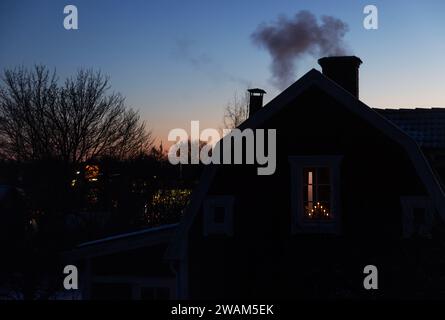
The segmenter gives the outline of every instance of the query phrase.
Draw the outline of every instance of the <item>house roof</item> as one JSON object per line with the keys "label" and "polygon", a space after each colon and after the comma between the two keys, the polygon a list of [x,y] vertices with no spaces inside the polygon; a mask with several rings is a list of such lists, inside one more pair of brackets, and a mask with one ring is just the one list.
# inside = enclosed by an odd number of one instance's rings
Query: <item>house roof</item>
{"label": "house roof", "polygon": [[[392,122],[359,100],[339,85],[325,76],[317,70],[312,69],[241,124],[238,128],[242,130],[249,128],[255,129],[288,105],[309,88],[315,86],[319,88],[335,99],[351,112],[360,117],[398,143],[404,148],[424,185],[441,217],[445,222],[445,195],[425,156],[414,139]],[[220,166],[211,164],[205,167],[199,184],[193,193],[192,198],[181,221],[176,235],[166,253],[166,258],[174,260],[184,259],[187,247],[187,235],[195,217],[217,171]],[[227,136],[217,143],[222,143]]]}
{"label": "house roof", "polygon": [[80,259],[106,255],[118,252],[123,251],[161,244],[166,244],[170,242],[174,235],[179,224],[175,223],[156,227],[152,227],[132,232],[121,234],[79,244],[76,248],[63,254],[64,258],[68,260],[73,261]]}
{"label": "house roof", "polygon": [[177,224],[169,224],[167,225],[163,225],[156,227],[145,228],[145,229],[135,231],[116,235],[107,237],[101,239],[90,241],[83,243],[79,244],[77,247],[79,248],[94,245],[111,241],[116,240],[143,235],[149,235],[162,231],[172,229],[177,227]]}
{"label": "house roof", "polygon": [[426,108],[404,109],[381,109],[375,108],[373,109],[395,124],[417,142],[421,147],[434,148],[445,148],[445,108]]}

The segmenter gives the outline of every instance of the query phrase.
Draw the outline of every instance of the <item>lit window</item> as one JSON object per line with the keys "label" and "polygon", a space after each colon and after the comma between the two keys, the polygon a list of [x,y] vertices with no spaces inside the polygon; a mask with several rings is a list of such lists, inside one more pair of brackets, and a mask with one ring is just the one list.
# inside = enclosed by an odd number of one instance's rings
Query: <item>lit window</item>
{"label": "lit window", "polygon": [[86,165],[85,168],[85,179],[90,182],[93,182],[98,181],[99,173],[100,175],[99,166],[97,165]]}
{"label": "lit window", "polygon": [[340,233],[340,163],[343,156],[333,155],[325,155],[321,156],[292,156],[288,158],[291,166],[291,204],[292,224],[291,228],[293,233]]}
{"label": "lit window", "polygon": [[304,168],[303,183],[304,185],[303,192],[304,210],[305,218],[309,220],[329,220],[332,218],[331,213],[331,196],[330,173],[330,169],[327,167],[320,167],[318,168],[312,167],[310,168]]}

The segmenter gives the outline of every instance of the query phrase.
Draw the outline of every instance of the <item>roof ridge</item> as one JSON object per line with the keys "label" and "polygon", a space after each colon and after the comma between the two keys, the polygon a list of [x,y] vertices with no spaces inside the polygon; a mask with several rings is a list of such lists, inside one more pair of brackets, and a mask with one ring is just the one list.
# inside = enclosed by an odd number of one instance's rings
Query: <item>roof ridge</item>
{"label": "roof ridge", "polygon": [[401,108],[385,108],[373,107],[371,108],[375,110],[390,111],[445,111],[445,107],[415,107],[411,108],[407,107]]}

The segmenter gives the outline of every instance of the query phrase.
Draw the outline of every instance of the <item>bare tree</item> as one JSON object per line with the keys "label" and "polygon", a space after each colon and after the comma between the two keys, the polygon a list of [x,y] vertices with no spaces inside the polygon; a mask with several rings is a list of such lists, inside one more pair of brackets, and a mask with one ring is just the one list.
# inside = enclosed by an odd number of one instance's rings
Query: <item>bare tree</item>
{"label": "bare tree", "polygon": [[110,92],[109,78],[97,71],[80,69],[74,77],[67,78],[63,85],[59,85],[55,72],[50,72],[45,66],[36,66],[31,70],[20,68],[5,71],[2,79],[4,84],[0,87],[0,156],[11,159],[22,160],[34,160],[55,159],[74,164],[94,158],[109,156],[121,159],[130,158],[147,151],[152,145],[151,132],[146,130],[145,123],[141,121],[138,113],[125,105],[124,97],[118,93]]}
{"label": "bare tree", "polygon": [[48,109],[53,108],[57,101],[58,91],[55,73],[51,73],[43,67],[37,66],[30,72],[23,68],[12,70],[5,70],[3,78],[3,85],[0,89],[0,149],[1,155],[5,158],[12,158],[20,160],[51,157],[51,143],[49,143],[50,129],[50,124],[46,115]]}
{"label": "bare tree", "polygon": [[228,102],[224,111],[223,124],[226,129],[232,129],[237,127],[248,118],[248,113],[249,111],[248,106],[249,96],[246,90],[243,95],[239,95],[236,91],[231,100]]}

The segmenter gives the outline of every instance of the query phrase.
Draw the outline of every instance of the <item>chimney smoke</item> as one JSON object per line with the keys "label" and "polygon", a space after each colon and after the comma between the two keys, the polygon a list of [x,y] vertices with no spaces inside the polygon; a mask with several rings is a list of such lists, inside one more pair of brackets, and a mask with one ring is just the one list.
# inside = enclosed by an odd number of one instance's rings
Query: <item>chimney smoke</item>
{"label": "chimney smoke", "polygon": [[347,50],[343,40],[344,36],[349,30],[348,25],[343,21],[337,18],[330,16],[322,16],[320,23],[310,11],[300,11],[293,18],[281,17],[275,22],[271,24],[260,24],[251,36],[252,42],[261,48],[265,48],[269,53],[272,59],[271,67],[273,83],[278,89],[283,89],[296,80],[296,68],[298,60],[303,58],[307,55],[316,56],[341,55],[345,55]]}

